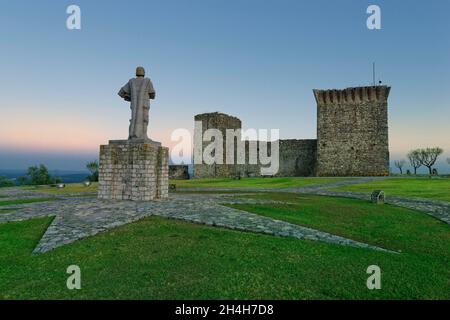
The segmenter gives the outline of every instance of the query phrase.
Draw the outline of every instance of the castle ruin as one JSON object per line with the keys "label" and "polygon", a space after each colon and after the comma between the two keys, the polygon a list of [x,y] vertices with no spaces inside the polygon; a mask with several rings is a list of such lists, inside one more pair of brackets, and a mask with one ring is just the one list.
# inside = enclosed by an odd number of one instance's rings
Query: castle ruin
{"label": "castle ruin", "polygon": [[[384,176],[389,175],[388,111],[388,98],[391,87],[385,86],[363,87],[349,88],[342,90],[313,90],[317,105],[317,139],[302,140],[294,139],[279,139],[279,169],[277,176],[291,177],[296,176]],[[245,164],[194,164],[194,178],[235,177],[247,177],[260,176],[261,164],[249,164],[248,157],[249,145],[253,141],[245,141],[246,159]],[[209,129],[219,129],[225,137],[227,129],[242,129],[242,123],[240,119],[226,114],[216,112],[196,115],[194,120],[202,123],[202,133]],[[224,160],[226,150],[224,141],[223,156]],[[211,142],[203,142],[203,148]]]}
{"label": "castle ruin", "polygon": [[388,113],[388,98],[391,87],[383,86],[367,87],[350,88],[343,90],[314,90],[317,106],[317,168],[316,175],[321,176],[384,176],[389,175]]}

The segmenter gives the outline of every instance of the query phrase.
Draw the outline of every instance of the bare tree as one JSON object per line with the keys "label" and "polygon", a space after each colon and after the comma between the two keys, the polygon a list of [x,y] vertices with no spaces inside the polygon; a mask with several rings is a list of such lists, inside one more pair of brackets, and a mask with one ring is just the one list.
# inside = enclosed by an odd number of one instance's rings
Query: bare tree
{"label": "bare tree", "polygon": [[429,169],[429,173],[431,176],[432,172],[432,168],[436,162],[438,157],[443,153],[443,149],[438,147],[433,147],[435,148],[430,148],[420,149],[419,151],[419,155],[420,163],[425,166]]}
{"label": "bare tree", "polygon": [[409,152],[407,156],[409,160],[411,166],[413,167],[415,176],[417,173],[417,169],[421,167],[422,165],[421,161],[420,160],[420,150],[416,149]]}
{"label": "bare tree", "polygon": [[405,166],[406,162],[405,160],[396,160],[394,163],[395,166],[400,170],[400,174],[403,174],[403,167]]}

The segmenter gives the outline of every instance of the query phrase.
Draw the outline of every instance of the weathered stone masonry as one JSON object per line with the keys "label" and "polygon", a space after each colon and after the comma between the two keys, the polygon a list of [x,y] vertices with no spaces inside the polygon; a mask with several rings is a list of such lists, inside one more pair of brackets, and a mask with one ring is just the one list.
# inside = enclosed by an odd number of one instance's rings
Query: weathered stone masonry
{"label": "weathered stone masonry", "polygon": [[169,179],[178,180],[185,180],[189,179],[189,169],[188,165],[169,165]]}
{"label": "weathered stone masonry", "polygon": [[[202,126],[202,134],[209,129],[217,129],[221,131],[223,137],[226,137],[226,129],[241,129],[242,125],[240,120],[238,118],[221,113],[216,112],[214,113],[208,113],[197,115],[195,117],[195,121],[201,122]],[[211,165],[201,164],[196,164],[194,167],[194,174],[195,178],[223,177],[227,177],[235,175],[241,170],[240,165],[228,164],[215,164]],[[223,155],[225,160],[226,142],[224,138],[223,145]],[[202,151],[210,142],[202,142]],[[196,137],[194,137],[194,141],[196,141]],[[236,154],[236,148],[235,150],[235,156]]]}
{"label": "weathered stone masonry", "polygon": [[145,201],[168,198],[168,148],[162,147],[153,143],[111,143],[100,146],[100,152],[98,198],[105,199]]}
{"label": "weathered stone masonry", "polygon": [[317,103],[317,133],[318,141],[317,164],[317,176],[382,176],[389,175],[388,113],[388,98],[391,87],[383,86],[367,87],[350,88],[343,90],[313,90]]}
{"label": "weathered stone masonry", "polygon": [[317,150],[317,140],[313,139],[305,140],[290,139],[284,140],[283,139],[279,141],[279,166],[279,171],[277,175],[286,177],[295,176],[313,176],[315,173]]}
{"label": "weathered stone masonry", "polygon": [[[316,140],[304,140],[289,139],[285,140],[279,140],[280,164],[279,171],[277,176],[309,176],[314,175],[316,162],[316,153],[317,145]],[[260,176],[261,164],[249,164],[249,147],[250,141],[245,141],[246,159],[245,164],[215,164],[211,165],[203,164],[198,164],[194,165],[194,178],[229,177],[239,176],[244,177]],[[221,113],[216,112],[196,115],[194,120],[202,122],[202,134],[209,129],[217,129],[221,131],[223,137],[226,137],[226,129],[242,129],[242,123],[238,118]],[[224,138],[223,155],[224,162],[226,158],[226,142]],[[211,142],[203,142],[203,149]],[[235,143],[235,161],[237,156],[237,146]],[[270,150],[270,142],[267,149]]]}
{"label": "weathered stone masonry", "polygon": [[[280,169],[277,176],[384,176],[389,175],[388,109],[388,98],[391,88],[387,86],[377,86],[375,87],[365,87],[349,88],[342,90],[314,90],[314,94],[317,104],[317,140],[280,140]],[[220,165],[194,165],[194,178],[201,178],[242,176],[260,176],[260,165],[248,165],[248,157],[245,165],[226,164]],[[203,114],[195,116],[195,121],[202,121],[202,131],[213,128],[220,130],[225,138],[226,129],[241,129],[242,125],[238,118],[217,112]],[[248,156],[248,140],[245,145]],[[202,142],[204,147],[210,142]],[[224,141],[224,160],[226,150]]]}

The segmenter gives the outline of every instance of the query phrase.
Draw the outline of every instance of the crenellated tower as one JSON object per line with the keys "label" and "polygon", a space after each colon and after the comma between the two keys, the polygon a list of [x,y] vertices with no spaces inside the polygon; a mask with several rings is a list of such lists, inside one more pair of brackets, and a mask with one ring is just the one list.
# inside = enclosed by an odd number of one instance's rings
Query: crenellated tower
{"label": "crenellated tower", "polygon": [[387,86],[365,87],[348,88],[343,90],[313,90],[317,104],[317,176],[384,176],[389,175],[389,152],[388,129],[388,98],[391,88]]}

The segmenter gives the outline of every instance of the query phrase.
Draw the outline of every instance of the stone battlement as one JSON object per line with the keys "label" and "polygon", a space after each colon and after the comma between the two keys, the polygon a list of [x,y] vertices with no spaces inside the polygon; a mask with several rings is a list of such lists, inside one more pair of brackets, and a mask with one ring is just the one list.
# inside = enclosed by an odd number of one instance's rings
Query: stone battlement
{"label": "stone battlement", "polygon": [[356,104],[363,103],[368,103],[380,101],[386,101],[389,95],[391,87],[387,86],[367,86],[365,87],[356,87],[348,88],[341,90],[334,89],[328,90],[313,90],[314,94],[317,104],[337,105],[343,103],[349,104],[352,103]]}
{"label": "stone battlement", "polygon": [[[383,85],[376,86],[352,87],[340,90],[313,90],[317,105],[317,139],[302,140],[292,139],[279,140],[279,167],[278,176],[384,176],[389,175],[389,143],[388,120],[388,99],[391,87]],[[194,166],[194,178],[202,178],[239,176],[260,176],[261,164],[250,164],[246,158],[246,164],[240,165],[225,164],[221,165],[198,164]],[[202,131],[213,128],[224,132],[228,129],[240,129],[242,124],[238,118],[217,112],[196,115],[194,120],[202,122]],[[248,150],[250,141],[246,141],[246,150]],[[203,142],[202,151],[209,142]]]}

